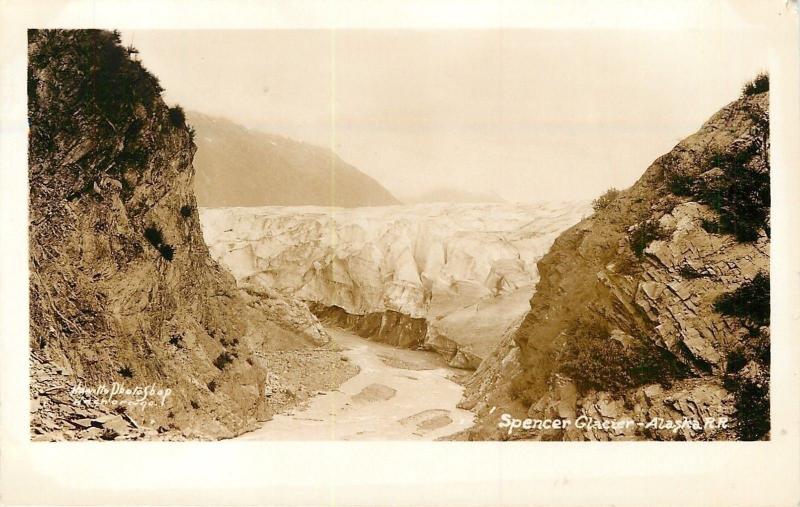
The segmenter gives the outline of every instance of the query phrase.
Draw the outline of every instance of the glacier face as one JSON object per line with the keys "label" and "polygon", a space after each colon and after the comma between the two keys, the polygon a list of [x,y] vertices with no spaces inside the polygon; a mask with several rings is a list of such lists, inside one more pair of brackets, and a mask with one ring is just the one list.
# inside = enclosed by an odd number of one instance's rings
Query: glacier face
{"label": "glacier face", "polygon": [[383,327],[397,325],[398,313],[410,323],[423,322],[423,327],[412,325],[419,335],[416,345],[440,351],[455,366],[473,368],[509,333],[513,331],[530,308],[529,302],[538,278],[536,263],[549,249],[558,234],[592,212],[587,202],[530,204],[422,204],[348,209],[315,207],[201,208],[200,213],[203,233],[212,256],[230,270],[240,284],[271,288],[309,302],[324,319],[326,312],[320,308],[339,311],[338,321],[372,334],[389,335]]}

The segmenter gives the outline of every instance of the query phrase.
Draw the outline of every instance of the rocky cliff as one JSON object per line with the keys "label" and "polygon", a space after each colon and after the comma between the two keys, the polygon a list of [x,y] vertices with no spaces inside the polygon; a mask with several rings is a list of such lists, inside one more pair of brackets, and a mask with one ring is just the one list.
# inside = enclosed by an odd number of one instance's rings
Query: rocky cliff
{"label": "rocky cliff", "polygon": [[187,116],[197,133],[196,138],[197,152],[194,163],[196,169],[195,188],[198,204],[209,207],[284,205],[315,205],[348,207],[390,205],[399,203],[380,183],[342,160],[331,150],[284,137],[251,130],[224,119],[191,112]]}
{"label": "rocky cliff", "polygon": [[298,208],[224,208],[200,210],[204,233],[212,254],[243,283],[278,290],[308,302],[321,319],[352,330],[362,336],[399,346],[431,348],[441,353],[453,367],[475,368],[501,340],[516,328],[529,308],[528,302],[538,276],[535,264],[559,233],[589,212],[588,203],[554,203],[543,205],[479,204],[437,204],[346,209],[302,207]]}
{"label": "rocky cliff", "polygon": [[[99,415],[85,408],[55,401],[70,398],[64,390],[79,383],[89,387],[116,382],[131,387],[153,385],[172,390],[165,404],[127,414],[139,424],[190,437],[230,436],[253,427],[258,420],[267,419],[279,402],[264,393],[268,378],[265,355],[274,350],[303,349],[323,344],[329,338],[303,304],[272,294],[239,292],[233,279],[210,258],[201,233],[193,188],[193,133],[179,108],[170,108],[161,100],[159,81],[142,67],[133,48],[123,48],[116,33],[94,30],[30,30],[28,51],[30,227],[30,344],[33,349],[31,387],[34,433],[45,439],[54,432],[65,438],[84,428],[77,423]],[[58,404],[61,412],[46,411]],[[103,428],[103,422],[88,426]]]}
{"label": "rocky cliff", "polygon": [[[714,115],[701,129],[654,162],[635,185],[626,191],[610,191],[595,202],[595,213],[562,234],[538,264],[540,277],[530,310],[518,330],[501,344],[470,379],[464,406],[478,412],[479,425],[462,436],[469,439],[617,440],[622,439],[768,439],[769,425],[769,133],[767,86],[761,77],[740,98]],[[601,423],[600,427],[515,431],[497,427],[503,412],[518,418],[590,418]],[[728,417],[728,427],[658,427],[659,418],[663,421]],[[654,426],[602,427],[603,421],[657,422]]]}

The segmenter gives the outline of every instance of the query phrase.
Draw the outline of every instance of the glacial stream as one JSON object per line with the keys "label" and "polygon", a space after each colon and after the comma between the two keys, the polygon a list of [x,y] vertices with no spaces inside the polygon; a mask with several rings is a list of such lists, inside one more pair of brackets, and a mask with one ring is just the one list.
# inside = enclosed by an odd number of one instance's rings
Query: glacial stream
{"label": "glacial stream", "polygon": [[457,433],[473,425],[473,413],[456,407],[463,394],[463,387],[447,377],[465,373],[446,366],[437,353],[395,348],[385,344],[369,341],[343,330],[328,329],[338,344],[345,348],[344,355],[360,369],[359,373],[344,383],[336,390],[319,394],[286,413],[276,415],[260,428],[239,437],[248,440],[432,440]]}

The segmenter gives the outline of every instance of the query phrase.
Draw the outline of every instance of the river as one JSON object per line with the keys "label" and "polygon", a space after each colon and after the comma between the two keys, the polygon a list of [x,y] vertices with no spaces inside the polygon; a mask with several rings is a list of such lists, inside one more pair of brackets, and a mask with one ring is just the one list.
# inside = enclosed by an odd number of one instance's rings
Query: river
{"label": "river", "polygon": [[385,344],[369,341],[341,329],[328,329],[335,341],[346,350],[342,353],[361,370],[336,390],[321,393],[288,412],[276,415],[257,430],[242,435],[238,439],[255,440],[432,440],[457,433],[473,425],[473,413],[456,407],[463,395],[463,387],[448,378],[465,372],[448,367],[437,353],[396,348]]}

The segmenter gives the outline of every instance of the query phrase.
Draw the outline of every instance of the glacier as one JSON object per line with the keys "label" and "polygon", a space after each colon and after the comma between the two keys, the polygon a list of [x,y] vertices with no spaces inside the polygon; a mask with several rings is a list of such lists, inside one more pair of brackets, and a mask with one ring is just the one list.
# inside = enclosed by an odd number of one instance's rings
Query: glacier
{"label": "glacier", "polygon": [[559,234],[592,212],[588,202],[554,202],[533,204],[483,203],[438,203],[355,208],[329,208],[317,206],[204,208],[199,209],[204,237],[212,257],[232,273],[240,285],[270,290],[305,301],[320,319],[352,330],[363,337],[406,347],[432,349],[443,355],[452,367],[475,369],[500,341],[514,331],[530,309],[529,302],[538,279],[536,262],[546,253]]}

